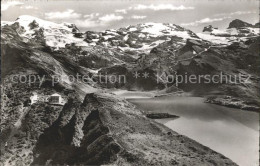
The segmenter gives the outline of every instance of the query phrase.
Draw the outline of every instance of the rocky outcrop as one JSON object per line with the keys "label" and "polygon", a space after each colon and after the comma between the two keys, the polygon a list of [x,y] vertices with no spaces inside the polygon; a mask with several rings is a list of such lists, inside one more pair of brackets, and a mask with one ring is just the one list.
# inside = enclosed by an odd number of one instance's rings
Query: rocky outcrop
{"label": "rocky outcrop", "polygon": [[167,113],[147,113],[146,116],[147,117],[151,119],[163,119],[170,118],[175,119],[180,117],[178,116]]}
{"label": "rocky outcrop", "polygon": [[32,22],[27,26],[29,26],[31,30],[39,27],[39,25],[34,19],[33,22]]}
{"label": "rocky outcrop", "polygon": [[215,29],[219,29],[217,28],[215,28],[211,25],[207,26],[206,25],[203,29],[203,32],[211,32]]}
{"label": "rocky outcrop", "polygon": [[255,24],[254,27],[256,28],[260,28],[260,22],[259,22]]}
{"label": "rocky outcrop", "polygon": [[230,23],[228,27],[229,28],[238,28],[249,27],[253,27],[253,25],[238,19],[236,19],[231,22]]}

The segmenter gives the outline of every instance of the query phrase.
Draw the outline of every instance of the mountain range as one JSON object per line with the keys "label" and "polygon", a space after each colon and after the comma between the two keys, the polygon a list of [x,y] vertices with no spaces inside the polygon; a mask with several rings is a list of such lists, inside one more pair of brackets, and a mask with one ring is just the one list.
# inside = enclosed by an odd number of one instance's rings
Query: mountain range
{"label": "mountain range", "polygon": [[[166,23],[148,23],[133,25],[127,27],[99,32],[92,31],[80,32],[76,25],[68,23],[59,24],[29,16],[21,16],[13,22],[1,21],[1,54],[2,58],[1,75],[2,82],[1,125],[1,162],[9,165],[52,164],[82,164],[153,165],[237,165],[224,156],[190,139],[172,131],[156,122],[145,117],[143,111],[136,109],[133,105],[122,99],[118,99],[115,95],[101,92],[110,89],[121,89],[141,91],[155,91],[159,95],[173,93],[188,92],[195,96],[203,96],[206,102],[253,111],[259,111],[259,79],[260,64],[259,51],[259,24],[253,25],[240,20],[233,20],[225,31],[209,26],[205,27],[202,33],[196,33],[177,25]],[[208,75],[212,77],[221,73],[232,77],[243,74],[243,81],[234,85],[227,82],[221,83],[180,83],[176,86],[176,80],[167,80],[169,75]],[[40,95],[50,95],[57,92],[68,102],[63,106],[55,106],[42,102],[32,105],[27,104],[34,92]],[[98,82],[97,74],[116,75],[125,75],[127,81],[115,84]],[[64,79],[53,85],[53,76],[58,75],[64,78],[78,75],[77,74],[89,76],[87,80],[74,82]],[[16,83],[19,79],[17,75],[29,78],[33,75],[45,78],[43,82],[36,80],[33,84],[23,83]],[[132,74],[137,72],[150,74],[148,78],[141,77],[137,78]],[[163,75],[158,83],[156,74]]]}

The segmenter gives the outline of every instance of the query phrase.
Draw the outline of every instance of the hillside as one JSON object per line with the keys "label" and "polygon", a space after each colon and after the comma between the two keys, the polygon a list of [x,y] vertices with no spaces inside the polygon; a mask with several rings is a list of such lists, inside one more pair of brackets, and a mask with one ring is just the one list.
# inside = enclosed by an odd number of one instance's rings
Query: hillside
{"label": "hillside", "polygon": [[189,139],[174,132],[160,124],[146,118],[140,110],[135,109],[135,107],[124,100],[115,98],[115,96],[107,94],[87,94],[82,103],[71,97],[63,108],[58,106],[51,106],[41,103],[26,108],[26,114],[19,125],[4,131],[1,135],[1,142],[7,142],[7,146],[2,146],[2,154],[1,161],[7,165],[15,165],[22,163],[27,165],[32,164],[32,165],[59,164],[78,165],[82,164],[87,165],[113,164],[120,165],[203,165],[236,165],[225,157]]}

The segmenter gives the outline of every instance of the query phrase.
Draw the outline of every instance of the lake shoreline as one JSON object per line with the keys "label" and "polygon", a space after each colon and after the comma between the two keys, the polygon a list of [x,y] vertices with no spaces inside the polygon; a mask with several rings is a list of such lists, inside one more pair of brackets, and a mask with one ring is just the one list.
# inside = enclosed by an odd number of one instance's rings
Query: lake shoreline
{"label": "lake shoreline", "polygon": [[188,92],[184,92],[182,91],[167,93],[163,91],[133,91],[123,90],[113,89],[106,92],[111,93],[112,93],[118,96],[124,97],[125,99],[138,98],[151,98],[172,97],[176,96],[177,97],[199,97],[203,98],[205,103],[213,104],[229,108],[234,108],[243,111],[247,111],[259,113],[260,111],[260,107],[251,104],[247,104],[247,102],[233,98],[230,96],[204,96],[198,96]]}
{"label": "lake shoreline", "polygon": [[[259,127],[258,123],[259,119],[257,112],[247,111],[241,111],[240,109],[236,109],[214,104],[205,103],[203,97],[183,96],[170,95],[172,96],[164,96],[149,98],[131,98],[127,100],[135,105],[139,109],[143,110],[144,113],[151,112],[160,112],[172,114],[181,117],[176,119],[157,119],[155,120],[180,134],[188,137],[222,154],[242,166],[247,166],[249,162],[251,165],[255,160],[257,152],[257,144],[259,136]],[[246,160],[241,157],[246,152],[251,156]]]}

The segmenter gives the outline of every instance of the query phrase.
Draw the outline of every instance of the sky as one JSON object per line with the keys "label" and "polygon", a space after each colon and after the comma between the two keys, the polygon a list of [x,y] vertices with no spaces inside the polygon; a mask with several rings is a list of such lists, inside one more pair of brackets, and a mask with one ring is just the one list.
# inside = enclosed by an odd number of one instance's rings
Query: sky
{"label": "sky", "polygon": [[62,0],[29,0],[23,1],[1,0],[1,21],[14,21],[21,15],[29,15],[54,22],[59,23],[66,22],[75,24],[83,32],[88,30],[101,31],[108,29],[116,29],[130,25],[135,25],[139,23],[154,22],[167,23],[171,23],[179,25],[196,32],[201,32],[203,28],[208,25],[212,25],[221,29],[227,28],[230,22],[235,19],[239,19],[254,24],[259,21],[259,0],[141,0],[101,0],[97,1],[89,0],[82,1],[78,0],[74,1],[70,0],[60,1]]}

